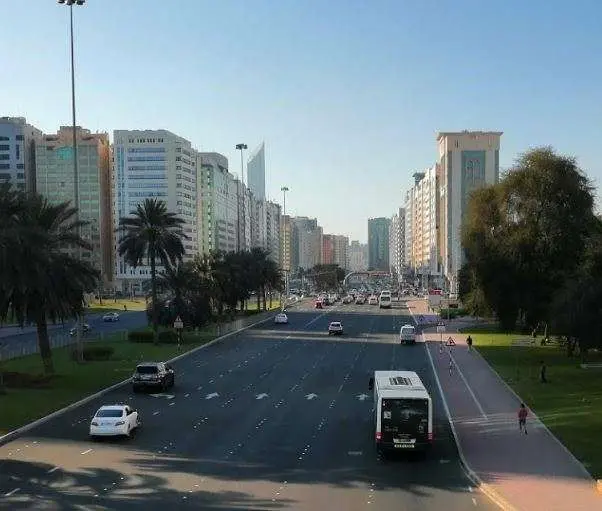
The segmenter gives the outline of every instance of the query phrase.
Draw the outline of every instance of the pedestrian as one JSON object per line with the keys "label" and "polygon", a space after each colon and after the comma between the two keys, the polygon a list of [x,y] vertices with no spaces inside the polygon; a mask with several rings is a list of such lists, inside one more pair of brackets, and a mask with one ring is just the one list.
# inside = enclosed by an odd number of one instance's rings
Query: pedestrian
{"label": "pedestrian", "polygon": [[526,420],[528,413],[528,411],[524,403],[521,403],[518,413],[519,431],[521,432],[525,431],[524,432],[526,436],[528,434],[526,426]]}
{"label": "pedestrian", "polygon": [[472,349],[473,340],[472,339],[470,335],[467,338],[466,342],[468,346],[468,350],[471,351]]}
{"label": "pedestrian", "polygon": [[125,303],[123,306],[125,312],[127,312],[127,306]]}
{"label": "pedestrian", "polygon": [[540,382],[543,383],[547,383],[547,379],[546,375],[547,369],[546,365],[544,361],[541,361],[540,364]]}

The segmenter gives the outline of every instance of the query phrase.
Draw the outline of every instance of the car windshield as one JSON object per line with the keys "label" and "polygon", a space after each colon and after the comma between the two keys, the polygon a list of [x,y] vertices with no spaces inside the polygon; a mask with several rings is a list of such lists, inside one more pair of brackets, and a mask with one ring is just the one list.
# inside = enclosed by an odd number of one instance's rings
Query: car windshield
{"label": "car windshield", "polygon": [[332,325],[330,326],[337,327],[341,326],[341,323],[338,322],[334,322],[330,324]]}
{"label": "car windshield", "polygon": [[107,409],[102,409],[97,412],[96,417],[109,418],[118,418],[123,416],[123,410],[121,409],[114,408],[111,408]]}
{"label": "car windshield", "polygon": [[155,374],[158,372],[158,368],[159,367],[155,366],[145,365],[147,366],[138,366],[136,370],[138,373],[143,374]]}

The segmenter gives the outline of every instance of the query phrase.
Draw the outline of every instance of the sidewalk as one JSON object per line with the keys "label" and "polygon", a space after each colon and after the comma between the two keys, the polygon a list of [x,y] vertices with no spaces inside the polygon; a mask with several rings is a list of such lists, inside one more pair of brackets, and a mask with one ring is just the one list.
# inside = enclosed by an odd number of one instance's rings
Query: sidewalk
{"label": "sidewalk", "polygon": [[[447,323],[446,333],[442,335],[444,341],[451,335],[457,346],[440,348],[440,337],[435,328],[424,328],[423,336],[449,410],[461,452],[469,469],[476,473],[486,489],[500,496],[508,504],[505,508],[529,511],[590,511],[602,509],[602,495],[596,492],[595,482],[580,462],[556,438],[531,411],[527,421],[528,435],[519,434],[517,416],[520,399],[501,379],[476,350],[468,352],[464,335],[457,333],[459,327],[466,326],[468,322],[460,318]],[[419,304],[411,312],[420,311]]]}

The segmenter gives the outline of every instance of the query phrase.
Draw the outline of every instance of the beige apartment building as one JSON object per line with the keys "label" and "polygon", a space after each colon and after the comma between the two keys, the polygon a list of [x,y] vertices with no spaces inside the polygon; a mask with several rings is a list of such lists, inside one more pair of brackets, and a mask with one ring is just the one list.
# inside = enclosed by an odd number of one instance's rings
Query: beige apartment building
{"label": "beige apartment building", "polygon": [[[78,205],[80,219],[90,223],[81,229],[81,236],[92,244],[93,250],[81,252],[82,257],[88,259],[101,273],[102,280],[105,285],[113,281],[113,244],[110,165],[111,157],[108,133],[93,133],[78,126],[76,131],[79,192],[79,201]],[[36,177],[36,191],[53,203],[69,201],[75,205],[74,153],[73,148],[73,127],[61,126],[57,133],[44,135],[37,139],[35,145]]]}

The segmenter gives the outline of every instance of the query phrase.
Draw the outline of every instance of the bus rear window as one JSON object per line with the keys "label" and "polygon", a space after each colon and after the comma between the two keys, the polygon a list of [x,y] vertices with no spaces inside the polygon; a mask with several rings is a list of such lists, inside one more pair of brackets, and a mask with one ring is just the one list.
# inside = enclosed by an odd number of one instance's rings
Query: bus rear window
{"label": "bus rear window", "polygon": [[389,420],[395,423],[419,420],[428,416],[428,400],[422,399],[382,399],[382,417],[385,421]]}

